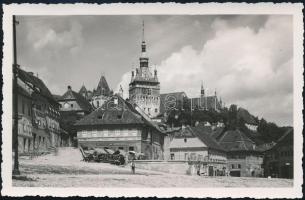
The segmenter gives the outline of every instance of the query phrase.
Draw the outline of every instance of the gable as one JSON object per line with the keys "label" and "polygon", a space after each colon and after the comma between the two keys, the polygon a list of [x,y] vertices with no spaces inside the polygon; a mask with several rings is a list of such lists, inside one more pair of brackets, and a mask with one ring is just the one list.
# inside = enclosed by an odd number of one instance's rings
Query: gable
{"label": "gable", "polygon": [[185,138],[173,138],[172,142],[170,144],[170,148],[182,149],[187,148],[207,148],[207,145],[198,138],[196,137],[192,138],[186,138],[186,140],[185,142]]}

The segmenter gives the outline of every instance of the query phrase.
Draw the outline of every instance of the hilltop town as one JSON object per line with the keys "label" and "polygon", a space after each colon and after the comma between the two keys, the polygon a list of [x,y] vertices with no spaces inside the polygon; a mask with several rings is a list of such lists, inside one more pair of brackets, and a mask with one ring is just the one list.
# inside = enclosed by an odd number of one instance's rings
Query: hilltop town
{"label": "hilltop town", "polygon": [[[293,178],[293,127],[281,127],[252,115],[247,109],[233,105],[226,107],[216,91],[213,95],[207,95],[203,84],[198,87],[198,98],[189,98],[185,92],[159,93],[163,83],[159,80],[157,70],[151,70],[146,52],[146,42],[143,37],[141,45],[141,55],[139,59],[139,64],[135,71],[131,71],[131,79],[129,85],[128,98],[123,98],[123,87],[116,93],[109,87],[106,77],[102,75],[95,88],[91,90],[87,89],[85,85],[78,89],[67,86],[67,91],[63,94],[52,94],[42,79],[22,69],[22,66],[18,68],[18,112],[19,116],[18,125],[18,150],[21,156],[38,156],[56,151],[62,147],[79,147],[85,161],[95,160],[89,151],[97,152],[97,149],[102,149],[103,154],[112,154],[116,152],[130,160],[129,153],[133,154],[132,160],[136,163],[137,168],[167,172],[172,173],[211,176],[263,177],[286,178]],[[156,161],[163,161],[167,163],[165,168],[163,163]],[[125,159],[121,164],[129,164]]]}

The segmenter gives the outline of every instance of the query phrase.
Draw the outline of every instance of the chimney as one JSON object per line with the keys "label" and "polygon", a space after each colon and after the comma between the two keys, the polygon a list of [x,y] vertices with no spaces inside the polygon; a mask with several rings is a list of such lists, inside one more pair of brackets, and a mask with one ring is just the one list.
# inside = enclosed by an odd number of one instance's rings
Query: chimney
{"label": "chimney", "polygon": [[157,70],[155,68],[154,72],[154,76],[157,77]]}
{"label": "chimney", "polygon": [[132,71],[132,78],[134,78],[134,71]]}
{"label": "chimney", "polygon": [[29,75],[34,76],[34,73],[32,72],[28,72],[28,74],[31,74]]}
{"label": "chimney", "polygon": [[69,89],[67,90],[72,90],[71,86],[69,84],[67,88]]}

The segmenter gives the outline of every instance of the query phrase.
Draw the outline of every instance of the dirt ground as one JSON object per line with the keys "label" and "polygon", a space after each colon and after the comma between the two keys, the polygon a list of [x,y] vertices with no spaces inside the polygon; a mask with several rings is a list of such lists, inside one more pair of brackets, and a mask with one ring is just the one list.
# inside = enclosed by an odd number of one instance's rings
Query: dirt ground
{"label": "dirt ground", "polygon": [[30,187],[197,187],[203,187],[293,187],[293,180],[283,179],[249,178],[245,177],[211,177],[195,176],[171,174],[153,171],[136,169],[136,174],[132,174],[130,166],[117,166],[105,163],[87,163],[82,161],[81,155],[78,149],[68,148],[61,148],[56,156],[51,154],[31,159],[26,157],[20,158],[20,167],[21,175],[13,179],[13,186]]}

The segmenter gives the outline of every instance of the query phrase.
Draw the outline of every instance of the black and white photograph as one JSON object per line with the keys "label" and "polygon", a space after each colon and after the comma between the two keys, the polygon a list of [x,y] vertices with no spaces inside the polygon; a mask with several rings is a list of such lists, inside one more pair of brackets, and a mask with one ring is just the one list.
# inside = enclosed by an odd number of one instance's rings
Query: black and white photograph
{"label": "black and white photograph", "polygon": [[[178,10],[170,12],[168,8],[176,4],[118,5],[88,5],[93,11],[82,5],[39,5],[30,4],[24,7],[20,4],[4,7],[3,99],[2,164],[3,192],[8,195],[34,195],[73,196],[142,196],[139,192],[143,191],[143,196],[228,197],[301,197],[303,178],[302,162],[303,128],[302,112],[303,64],[303,21],[301,4],[243,4],[238,13],[239,4],[207,5],[176,5]],[[37,11],[45,8],[45,12]]]}

